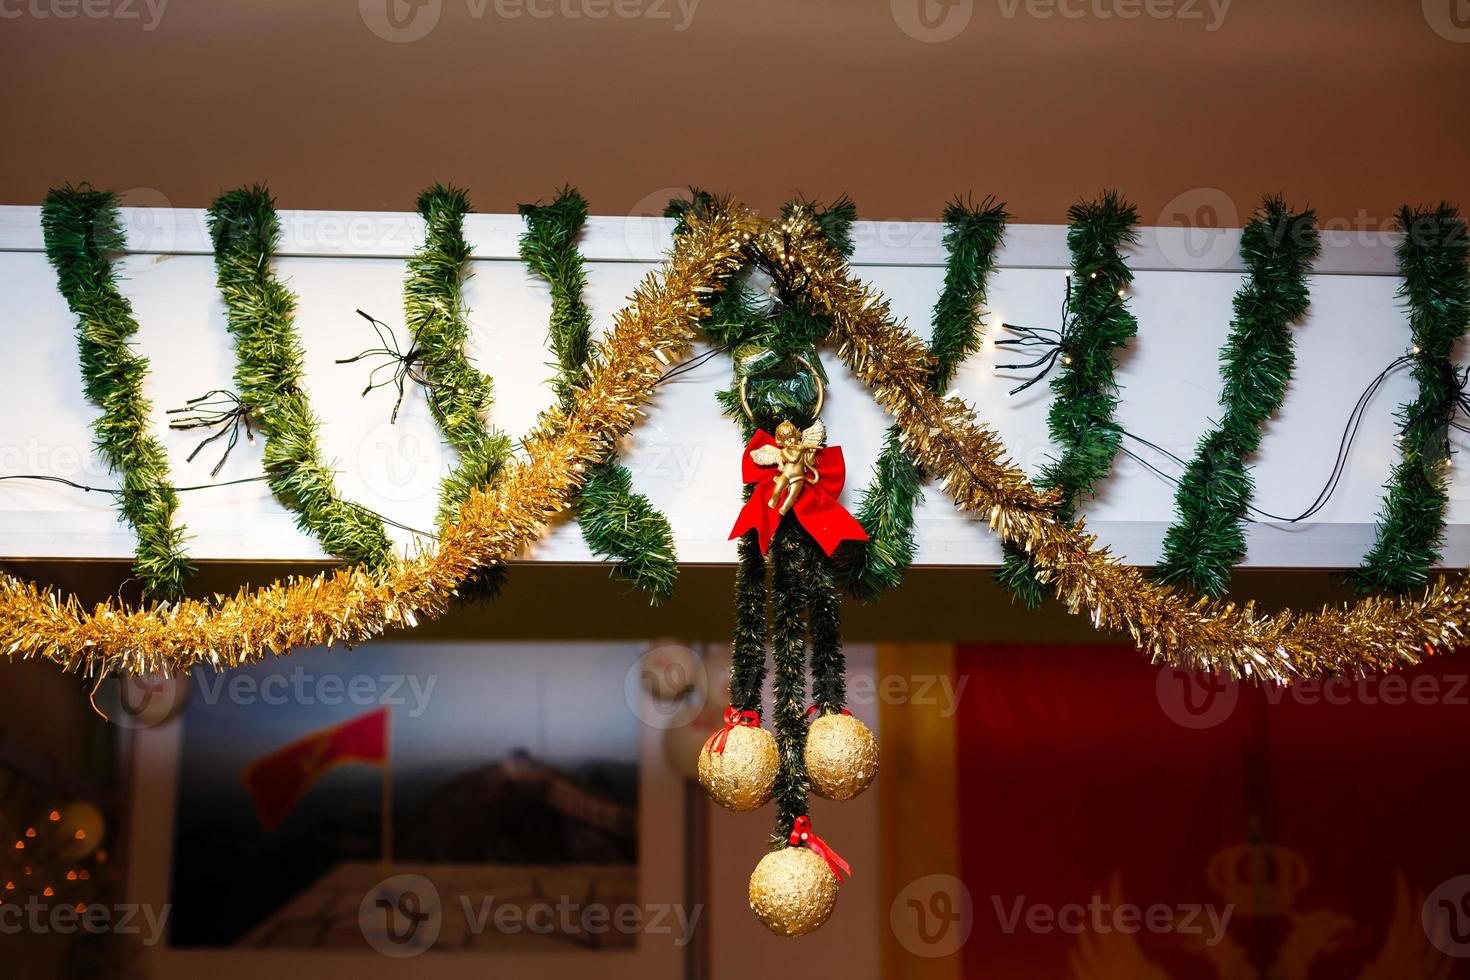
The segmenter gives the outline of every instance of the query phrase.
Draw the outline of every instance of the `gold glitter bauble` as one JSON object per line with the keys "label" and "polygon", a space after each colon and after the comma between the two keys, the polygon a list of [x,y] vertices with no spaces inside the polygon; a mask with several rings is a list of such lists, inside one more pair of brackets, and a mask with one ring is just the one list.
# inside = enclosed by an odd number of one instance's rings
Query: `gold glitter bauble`
{"label": "gold glitter bauble", "polygon": [[765,855],[753,871],[749,886],[749,905],[763,925],[777,935],[796,937],[811,933],[826,922],[834,909],[838,890],[838,881],[824,859],[811,849],[804,847],[784,847]]}
{"label": "gold glitter bauble", "polygon": [[698,762],[698,779],[713,801],[728,809],[744,812],[757,809],[771,799],[779,763],[779,755],[774,737],[763,728],[737,725],[727,733],[723,751],[714,752],[708,740],[701,750]]}
{"label": "gold glitter bauble", "polygon": [[877,775],[879,759],[878,747],[874,736],[865,724],[855,717],[843,714],[830,714],[818,718],[810,724],[804,751],[805,765],[812,790],[821,797],[836,801],[848,801],[864,791]]}

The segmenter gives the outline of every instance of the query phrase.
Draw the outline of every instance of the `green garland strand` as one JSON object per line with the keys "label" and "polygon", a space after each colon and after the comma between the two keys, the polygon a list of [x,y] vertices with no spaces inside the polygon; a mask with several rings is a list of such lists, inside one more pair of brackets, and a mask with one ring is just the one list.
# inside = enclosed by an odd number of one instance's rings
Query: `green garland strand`
{"label": "green garland strand", "polygon": [[[464,220],[471,207],[466,191],[436,183],[419,193],[416,209],[425,222],[425,240],[408,261],[404,290],[405,320],[412,336],[406,353],[400,353],[390,328],[369,317],[386,346],[338,363],[352,363],[365,356],[392,354],[397,362],[395,379],[401,404],[405,379],[422,384],[427,404],[444,438],[458,453],[458,462],[440,483],[437,522],[441,528],[458,519],[461,506],[472,492],[489,486],[511,455],[511,442],[503,433],[487,428],[485,417],[493,401],[493,380],[473,366],[465,353],[470,333],[462,287],[470,274],[471,247],[464,235]],[[508,571],[503,565],[476,569],[455,589],[460,601],[487,600],[500,594]],[[372,374],[364,395],[375,387]],[[391,417],[395,422],[399,408],[396,403]]]}
{"label": "green garland strand", "polygon": [[456,518],[460,506],[471,491],[489,485],[510,455],[511,441],[502,433],[486,429],[485,417],[493,401],[493,382],[471,364],[464,351],[470,335],[463,295],[472,250],[463,233],[464,216],[472,209],[465,191],[436,183],[419,194],[417,208],[427,225],[424,244],[409,261],[405,289],[405,317],[425,370],[427,402],[446,441],[458,451],[461,460],[441,485],[439,515],[441,525]]}
{"label": "green garland strand", "polygon": [[326,550],[348,562],[379,570],[394,559],[394,549],[378,517],[338,496],[332,469],[322,457],[317,442],[317,422],[303,387],[304,353],[293,325],[295,297],[271,271],[270,260],[279,242],[280,229],[273,198],[263,185],[231,190],[217,198],[206,212],[213,243],[218,285],[224,298],[228,328],[235,340],[237,360],[235,378],[240,398],[250,409],[265,437],[263,464],[273,494],[295,514],[298,526],[316,536]]}
{"label": "green garland strand", "polygon": [[[1114,191],[1107,191],[1097,201],[1080,203],[1069,209],[1068,245],[1073,258],[1069,299],[1070,323],[1064,326],[1062,366],[1050,384],[1056,397],[1048,415],[1050,437],[1061,449],[1061,455],[1046,465],[1035,482],[1039,488],[1057,490],[1059,497],[1058,517],[1070,522],[1082,497],[1095,493],[1096,485],[1107,476],[1120,444],[1123,430],[1113,417],[1118,401],[1114,356],[1137,332],[1137,323],[1123,296],[1133,278],[1122,253],[1123,246],[1136,241],[1137,209]],[[1046,591],[1023,551],[1009,546],[996,578],[1031,608],[1040,604]]]}
{"label": "green garland strand", "polygon": [[[528,266],[550,285],[552,301],[549,333],[558,368],[555,389],[564,407],[573,404],[581,380],[592,356],[591,314],[583,298],[586,280],[585,265],[576,241],[589,213],[586,200],[569,186],[549,205],[522,205],[519,209],[528,226],[520,241],[521,256]],[[648,592],[654,604],[672,595],[679,570],[672,530],[665,516],[644,496],[632,490],[632,474],[612,456],[607,462],[591,470],[576,505],[581,531],[590,549],[602,558],[614,561],[613,574]]]}
{"label": "green garland strand", "polygon": [[804,759],[807,719],[805,714],[807,625],[805,618],[809,587],[803,573],[808,569],[807,544],[801,540],[803,530],[796,521],[786,520],[780,524],[770,545],[771,575],[771,633],[773,668],[773,699],[771,723],[777,744],[780,762],[774,788],[776,823],[771,845],[777,849],[786,845],[794,820],[808,812],[809,785]]}
{"label": "green garland strand", "polygon": [[50,190],[41,211],[46,255],[57,273],[59,290],[78,319],[76,331],[85,394],[103,410],[93,426],[97,450],[122,480],[118,509],[137,534],[134,570],[146,597],[167,600],[180,598],[193,569],[184,552],[185,528],[173,525],[178,499],[169,481],[168,459],[162,445],[150,433],[148,419],[150,406],[142,391],[149,361],[133,352],[130,344],[138,328],[130,302],[118,290],[111,256],[124,250],[126,244],[115,194],[85,185]]}
{"label": "green garland strand", "polygon": [[1450,356],[1470,324],[1470,245],[1465,222],[1456,208],[1444,203],[1433,209],[1402,208],[1398,221],[1405,235],[1396,252],[1403,281],[1398,294],[1407,302],[1413,339],[1413,374],[1418,386],[1418,396],[1399,410],[1401,459],[1392,471],[1379,517],[1376,542],[1352,577],[1359,592],[1405,592],[1425,584],[1433,566],[1439,559],[1447,502],[1449,446],[1448,431],[1458,410],[1461,387]]}
{"label": "green garland strand", "polygon": [[[960,362],[980,349],[983,329],[982,316],[986,289],[1009,216],[1003,205],[988,197],[978,208],[957,199],[946,207],[943,217],[947,255],[944,286],[934,308],[930,351],[936,361],[930,385],[937,392],[948,390]],[[854,597],[870,603],[900,584],[915,555],[914,508],[920,497],[925,476],[903,448],[896,425],[889,428],[870,483],[855,515],[870,537],[861,560],[843,566],[843,584]]]}
{"label": "green garland strand", "polygon": [[1244,524],[1255,486],[1248,459],[1258,450],[1266,421],[1282,406],[1295,361],[1291,327],[1306,314],[1310,301],[1307,277],[1320,246],[1315,213],[1310,209],[1295,213],[1278,197],[1269,197],[1242,232],[1241,251],[1248,273],[1233,302],[1235,317],[1221,355],[1223,417],[1201,439],[1176,492],[1178,519],[1166,534],[1159,574],[1162,581],[1181,584],[1215,598],[1228,589],[1231,567],[1246,555]]}

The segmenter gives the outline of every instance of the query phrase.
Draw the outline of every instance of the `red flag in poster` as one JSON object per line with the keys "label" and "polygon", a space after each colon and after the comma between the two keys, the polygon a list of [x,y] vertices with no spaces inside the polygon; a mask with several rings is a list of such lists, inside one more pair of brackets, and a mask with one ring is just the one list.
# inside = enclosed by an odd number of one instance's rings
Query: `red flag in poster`
{"label": "red flag in poster", "polygon": [[267,831],[279,827],[310,787],[324,774],[339,765],[354,762],[387,765],[389,708],[382,707],[350,720],[313,732],[252,762],[242,771],[241,780],[251,797],[261,824]]}

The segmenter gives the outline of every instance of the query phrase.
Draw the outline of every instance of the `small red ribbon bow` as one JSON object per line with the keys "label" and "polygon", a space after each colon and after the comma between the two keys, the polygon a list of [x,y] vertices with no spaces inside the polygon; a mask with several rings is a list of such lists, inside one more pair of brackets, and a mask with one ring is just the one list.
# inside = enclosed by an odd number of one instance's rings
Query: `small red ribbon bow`
{"label": "small red ribbon bow", "polygon": [[808,816],[802,815],[795,818],[789,840],[790,845],[796,847],[806,846],[815,852],[826,861],[832,872],[839,882],[851,877],[851,870],[848,863],[811,830],[811,823]]}
{"label": "small red ribbon bow", "polygon": [[741,711],[733,706],[726,708],[724,715],[724,726],[712,734],[705,744],[706,748],[713,753],[723,753],[730,733],[737,726],[756,728],[760,726],[760,716],[758,712],[749,710]]}
{"label": "small red ribbon bow", "polygon": [[[790,510],[830,557],[842,540],[868,540],[868,536],[856,519],[838,503],[837,497],[845,481],[845,463],[840,447],[826,447],[817,451],[813,464],[819,475],[817,482],[808,481]],[[751,451],[776,444],[772,435],[762,430],[756,432],[746,447],[742,457],[742,477],[744,483],[758,484],[738,517],[729,539],[733,540],[752,530],[757,531],[761,552],[765,554],[782,517],[778,509],[768,506],[779,467],[758,465],[751,457]]]}

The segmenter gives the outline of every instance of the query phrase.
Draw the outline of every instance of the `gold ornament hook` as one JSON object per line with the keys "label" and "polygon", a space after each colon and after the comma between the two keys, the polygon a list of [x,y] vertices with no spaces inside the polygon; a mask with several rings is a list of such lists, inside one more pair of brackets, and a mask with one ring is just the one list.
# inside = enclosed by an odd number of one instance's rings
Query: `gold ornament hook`
{"label": "gold ornament hook", "polygon": [[[821,376],[805,356],[798,355],[795,360],[807,369],[816,383],[817,399],[813,414],[813,420],[820,417],[824,403],[825,395],[825,386]],[[747,400],[747,392],[748,376],[742,375],[739,387],[739,395],[742,408],[750,421],[755,422],[753,414]]]}

